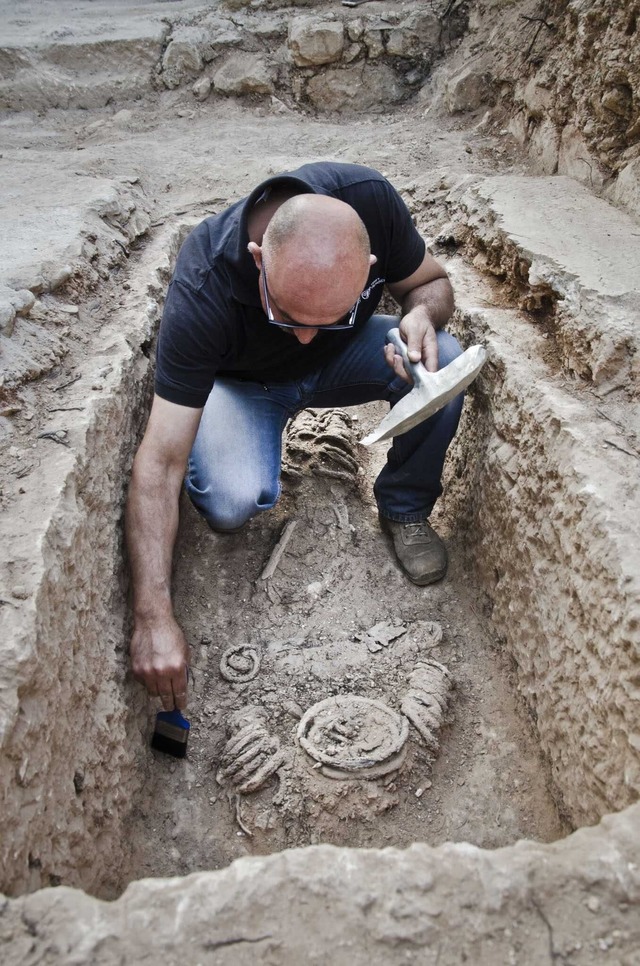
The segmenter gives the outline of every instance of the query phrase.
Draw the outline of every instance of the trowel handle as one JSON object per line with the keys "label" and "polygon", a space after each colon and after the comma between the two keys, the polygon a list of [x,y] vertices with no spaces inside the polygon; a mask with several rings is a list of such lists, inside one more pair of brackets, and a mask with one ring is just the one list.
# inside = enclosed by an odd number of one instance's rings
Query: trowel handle
{"label": "trowel handle", "polygon": [[398,328],[392,328],[387,334],[387,342],[393,345],[401,355],[403,359],[404,367],[408,375],[413,379],[414,386],[424,382],[427,371],[421,362],[415,363],[409,360],[407,345],[402,338]]}

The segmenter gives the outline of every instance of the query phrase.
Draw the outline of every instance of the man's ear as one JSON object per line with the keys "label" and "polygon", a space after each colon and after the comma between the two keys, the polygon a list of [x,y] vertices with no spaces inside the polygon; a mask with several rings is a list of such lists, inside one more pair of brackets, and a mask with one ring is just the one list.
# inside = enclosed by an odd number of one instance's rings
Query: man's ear
{"label": "man's ear", "polygon": [[248,250],[251,254],[258,271],[261,271],[262,265],[262,249],[256,242],[250,241],[247,246]]}
{"label": "man's ear", "polygon": [[370,267],[372,267],[377,261],[377,257],[371,253],[369,263]]}

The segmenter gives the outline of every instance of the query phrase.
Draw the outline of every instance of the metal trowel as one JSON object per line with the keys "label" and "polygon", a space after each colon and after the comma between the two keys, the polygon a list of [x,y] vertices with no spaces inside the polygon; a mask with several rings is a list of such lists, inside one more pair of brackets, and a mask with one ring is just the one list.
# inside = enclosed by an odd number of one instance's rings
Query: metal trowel
{"label": "metal trowel", "polygon": [[461,392],[476,378],[487,358],[486,349],[480,345],[473,345],[448,365],[436,372],[430,372],[420,363],[414,363],[409,360],[407,347],[397,327],[388,332],[387,339],[402,355],[406,371],[413,379],[413,389],[393,407],[375,430],[360,441],[364,446],[405,433],[435,413]]}

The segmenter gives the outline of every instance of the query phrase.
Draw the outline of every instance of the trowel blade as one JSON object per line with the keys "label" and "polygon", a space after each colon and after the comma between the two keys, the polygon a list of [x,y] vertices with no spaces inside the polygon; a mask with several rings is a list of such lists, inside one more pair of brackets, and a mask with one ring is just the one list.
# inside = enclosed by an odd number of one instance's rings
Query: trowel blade
{"label": "trowel blade", "polygon": [[364,445],[369,446],[376,442],[405,433],[419,424],[441,409],[456,396],[469,386],[479,373],[487,358],[486,349],[479,344],[469,348],[447,366],[435,373],[428,373],[425,369],[420,382],[390,410],[375,430],[360,441]]}

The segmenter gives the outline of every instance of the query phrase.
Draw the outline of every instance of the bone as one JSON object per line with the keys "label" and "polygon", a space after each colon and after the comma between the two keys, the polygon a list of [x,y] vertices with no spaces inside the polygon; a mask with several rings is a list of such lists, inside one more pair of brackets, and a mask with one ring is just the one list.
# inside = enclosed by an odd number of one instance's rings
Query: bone
{"label": "bone", "polygon": [[280,747],[279,739],[268,732],[264,720],[264,711],[251,707],[234,714],[229,723],[229,739],[223,750],[215,780],[221,785],[228,784],[234,786],[238,794],[247,794],[260,789],[287,759]]}
{"label": "bone", "polygon": [[291,520],[286,525],[278,542],[275,547],[267,564],[261,575],[261,579],[265,580],[273,576],[284,553],[295,528],[297,524],[297,520]]}
{"label": "bone", "polygon": [[439,750],[439,733],[448,705],[450,693],[453,686],[453,680],[448,669],[437,661],[429,660],[418,664],[409,679],[409,689],[402,702],[401,710],[418,732],[427,748],[435,755]]}

